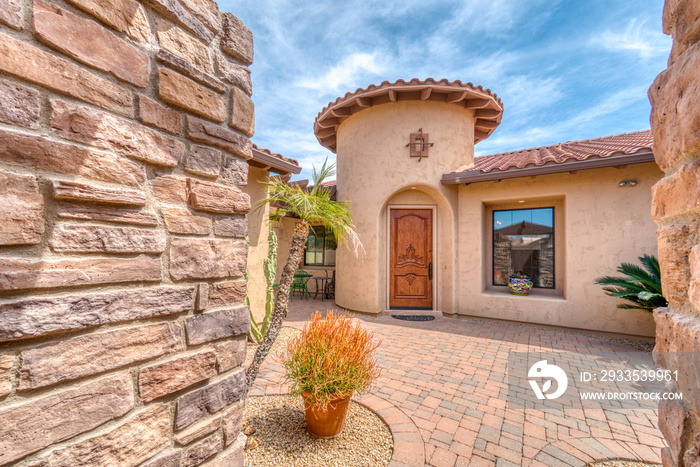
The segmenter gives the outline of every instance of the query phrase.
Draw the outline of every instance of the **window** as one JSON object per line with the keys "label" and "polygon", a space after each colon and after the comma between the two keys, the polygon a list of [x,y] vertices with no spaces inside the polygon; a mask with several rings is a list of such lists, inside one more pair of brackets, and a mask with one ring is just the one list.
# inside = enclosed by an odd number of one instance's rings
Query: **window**
{"label": "window", "polygon": [[493,271],[492,284],[506,286],[511,275],[519,273],[529,276],[533,283],[533,288],[542,288],[553,289],[555,285],[554,254],[554,208],[549,206],[544,208],[500,210],[493,210]]}
{"label": "window", "polygon": [[310,227],[304,263],[307,266],[334,266],[337,243],[331,231],[322,226]]}

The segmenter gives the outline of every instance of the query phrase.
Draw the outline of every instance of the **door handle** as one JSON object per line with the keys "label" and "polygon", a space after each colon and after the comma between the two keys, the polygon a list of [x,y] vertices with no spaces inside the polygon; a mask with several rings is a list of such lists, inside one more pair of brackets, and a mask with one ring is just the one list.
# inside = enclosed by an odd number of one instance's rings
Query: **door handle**
{"label": "door handle", "polygon": [[429,262],[428,268],[428,272],[429,280],[432,280],[432,271],[433,267],[432,266],[432,262]]}

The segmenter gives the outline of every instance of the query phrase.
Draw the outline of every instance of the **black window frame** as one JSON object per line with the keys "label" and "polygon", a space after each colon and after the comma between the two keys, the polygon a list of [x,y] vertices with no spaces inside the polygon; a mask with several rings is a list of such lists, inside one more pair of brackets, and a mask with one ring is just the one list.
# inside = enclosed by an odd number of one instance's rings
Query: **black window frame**
{"label": "black window frame", "polygon": [[[309,226],[309,235],[306,244],[307,248],[304,253],[304,266],[319,267],[335,267],[335,260],[333,264],[325,264],[326,258],[326,251],[335,251],[337,248],[337,243],[335,248],[331,248],[327,246],[328,238],[328,233],[326,233],[326,226]],[[309,242],[312,236],[317,239],[322,237],[323,241],[323,246],[321,249],[322,263],[307,263],[307,251]],[[320,229],[320,235],[318,235]]]}
{"label": "black window frame", "polygon": [[491,215],[491,286],[498,287],[508,287],[508,284],[496,284],[494,279],[496,270],[495,265],[495,219],[496,213],[504,212],[521,211],[543,209],[550,209],[552,213],[552,287],[542,287],[533,285],[533,289],[548,290],[555,290],[557,284],[556,277],[557,273],[556,264],[556,211],[555,206],[540,206],[538,207],[530,207],[506,209],[493,209]]}

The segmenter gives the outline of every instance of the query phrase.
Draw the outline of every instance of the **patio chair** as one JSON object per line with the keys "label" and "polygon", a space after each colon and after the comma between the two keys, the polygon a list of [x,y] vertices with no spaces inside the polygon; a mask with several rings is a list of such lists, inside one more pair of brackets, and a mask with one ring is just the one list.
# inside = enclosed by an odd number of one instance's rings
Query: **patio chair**
{"label": "patio chair", "polygon": [[325,298],[329,299],[333,299],[335,296],[335,281],[336,273],[337,272],[333,271],[332,279],[327,283],[325,287],[324,294]]}
{"label": "patio chair", "polygon": [[293,300],[294,291],[298,290],[303,298],[305,294],[307,301],[310,294],[308,290],[308,280],[312,276],[305,271],[300,269],[295,273],[293,282],[291,288],[290,298]]}

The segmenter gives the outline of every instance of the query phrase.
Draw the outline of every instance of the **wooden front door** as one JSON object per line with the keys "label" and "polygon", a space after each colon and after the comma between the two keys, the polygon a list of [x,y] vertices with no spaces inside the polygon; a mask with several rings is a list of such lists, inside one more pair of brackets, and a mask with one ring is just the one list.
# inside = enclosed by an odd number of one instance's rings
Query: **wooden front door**
{"label": "wooden front door", "polygon": [[414,308],[433,309],[432,267],[432,209],[390,209],[390,308]]}

